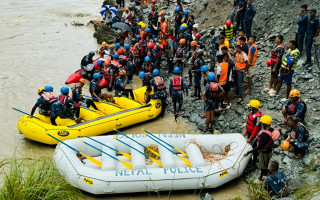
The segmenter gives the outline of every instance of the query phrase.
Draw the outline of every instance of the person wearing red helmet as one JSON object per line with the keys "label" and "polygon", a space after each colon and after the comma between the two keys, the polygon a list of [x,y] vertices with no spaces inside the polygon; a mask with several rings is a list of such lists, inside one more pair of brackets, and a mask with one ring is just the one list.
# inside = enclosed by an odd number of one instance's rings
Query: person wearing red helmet
{"label": "person wearing red helmet", "polygon": [[156,54],[154,50],[155,44],[156,43],[150,42],[149,42],[147,46],[147,56],[150,57],[151,61],[149,62],[152,62],[154,65],[156,58]]}
{"label": "person wearing red helmet", "polygon": [[158,7],[157,0],[153,0],[151,1],[152,5],[153,6],[154,6],[157,11],[158,9]]}
{"label": "person wearing red helmet", "polygon": [[225,32],[226,36],[226,37],[229,41],[230,45],[230,47],[233,47],[235,42],[234,38],[235,34],[234,27],[231,21],[232,20],[227,20],[223,30]]}
{"label": "person wearing red helmet", "polygon": [[201,36],[201,34],[200,33],[196,33],[194,36],[194,41],[197,41],[198,46],[200,49],[204,49],[205,47],[204,43],[201,41],[200,42]]}

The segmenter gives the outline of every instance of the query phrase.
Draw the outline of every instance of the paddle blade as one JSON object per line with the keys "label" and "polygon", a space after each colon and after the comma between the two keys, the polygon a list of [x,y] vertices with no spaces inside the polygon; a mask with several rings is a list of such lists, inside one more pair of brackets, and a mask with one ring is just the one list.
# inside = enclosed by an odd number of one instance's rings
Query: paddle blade
{"label": "paddle blade", "polygon": [[123,152],[119,152],[121,151],[118,152],[127,158],[131,160],[131,155],[127,153]]}
{"label": "paddle blade", "polygon": [[131,170],[132,170],[132,165],[130,163],[123,161],[119,160],[120,164],[121,163],[126,167]]}
{"label": "paddle blade", "polygon": [[161,167],[162,167],[162,163],[158,160],[151,157],[149,157],[150,159]]}
{"label": "paddle blade", "polygon": [[84,154],[80,152],[81,155],[85,157],[89,160],[95,164],[100,167],[102,167],[102,162],[101,162],[90,156]]}
{"label": "paddle blade", "polygon": [[190,167],[191,167],[191,165],[190,161],[180,156],[177,156]]}
{"label": "paddle blade", "polygon": [[174,148],[174,149],[182,154],[187,157],[189,156],[184,152],[177,148]]}

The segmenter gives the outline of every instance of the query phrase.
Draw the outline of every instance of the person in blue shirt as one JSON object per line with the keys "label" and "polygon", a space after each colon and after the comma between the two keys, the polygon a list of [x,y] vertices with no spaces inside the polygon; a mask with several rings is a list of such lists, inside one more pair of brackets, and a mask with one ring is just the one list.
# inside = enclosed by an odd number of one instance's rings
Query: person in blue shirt
{"label": "person in blue shirt", "polygon": [[241,47],[241,50],[246,53],[247,56],[249,52],[249,48],[246,42],[246,38],[244,37],[240,37],[239,39]]}
{"label": "person in blue shirt", "polygon": [[112,24],[114,24],[118,22],[121,22],[121,17],[119,16],[119,12],[117,13],[116,14],[112,19]]}
{"label": "person in blue shirt", "polygon": [[300,9],[301,13],[298,20],[297,21],[297,26],[296,39],[299,51],[302,53],[303,49],[303,45],[307,28],[308,24],[308,18],[307,5],[305,4],[303,5],[301,5]]}
{"label": "person in blue shirt", "polygon": [[320,32],[320,27],[319,20],[316,16],[316,9],[311,9],[307,28],[306,33],[306,38],[305,40],[306,44],[306,48],[307,60],[305,64],[305,66],[311,66],[311,50],[313,42],[315,41]]}
{"label": "person in blue shirt", "polygon": [[244,21],[245,29],[247,37],[250,37],[251,35],[251,31],[253,19],[256,13],[256,9],[252,4],[252,0],[248,0],[247,4],[247,8],[244,16]]}
{"label": "person in blue shirt", "polygon": [[278,172],[279,168],[279,163],[276,161],[272,161],[269,165],[269,170],[271,173],[272,174],[264,178],[264,182],[262,183],[263,185],[268,191],[271,197],[284,197],[288,195],[287,188],[288,183],[287,176],[282,172]]}
{"label": "person in blue shirt", "polygon": [[246,10],[247,3],[246,0],[239,0],[238,4],[237,13],[236,19],[237,23],[236,28],[238,31],[240,26],[242,30],[243,28],[244,30],[244,17]]}

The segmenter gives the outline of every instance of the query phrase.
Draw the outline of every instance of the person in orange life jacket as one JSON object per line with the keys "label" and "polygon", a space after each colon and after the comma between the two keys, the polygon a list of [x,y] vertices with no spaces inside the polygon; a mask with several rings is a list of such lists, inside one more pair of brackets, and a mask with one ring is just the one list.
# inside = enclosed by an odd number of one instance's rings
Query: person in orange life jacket
{"label": "person in orange life jacket", "polygon": [[181,39],[179,42],[179,46],[180,45],[177,50],[174,58],[174,63],[178,64],[177,65],[177,68],[178,66],[183,74],[184,63],[183,60],[185,60],[186,57],[188,52],[187,48],[185,47],[186,41],[185,39]]}
{"label": "person in orange life jacket", "polygon": [[285,52],[285,47],[283,43],[283,39],[284,39],[282,35],[278,35],[275,39],[276,45],[274,49],[272,50],[271,59],[271,76],[269,84],[269,86],[263,90],[270,93],[275,93],[275,92],[277,88],[279,71],[282,63],[282,58]]}
{"label": "person in orange life jacket", "polygon": [[229,52],[229,48],[225,45],[225,37],[221,37],[220,35],[218,42],[219,42],[219,49],[218,54],[222,54],[222,49],[221,51],[222,47],[227,47],[228,48],[228,52]]}
{"label": "person in orange life jacket", "polygon": [[192,71],[193,74],[194,72],[194,85],[195,91],[193,95],[194,96],[198,98],[199,101],[201,98],[201,68],[205,63],[203,57],[202,59],[203,54],[203,50],[202,49],[198,49],[196,52],[196,59],[193,64]]}
{"label": "person in orange life jacket", "polygon": [[247,69],[249,65],[249,61],[247,55],[241,50],[241,46],[240,45],[236,45],[235,50],[235,60],[234,58],[235,66],[235,75],[234,79],[235,83],[236,93],[239,97],[239,98],[237,101],[237,103],[241,103],[243,100],[243,74]]}
{"label": "person in orange life jacket", "polygon": [[147,104],[150,100],[150,94],[152,91],[151,81],[153,78],[152,73],[147,72],[146,74],[144,71],[141,71],[138,76],[139,76],[139,77],[142,81],[142,86],[146,86],[147,87],[146,92],[144,98],[146,101]]}
{"label": "person in orange life jacket", "polygon": [[255,36],[250,36],[249,39],[249,44],[250,46],[248,56],[249,61],[248,74],[248,88],[244,93],[245,95],[249,93],[251,91],[252,87],[252,79],[254,70],[253,69],[256,63],[258,51],[257,52],[257,47],[255,43]]}
{"label": "person in orange life jacket", "polygon": [[175,36],[178,36],[180,27],[182,23],[181,22],[182,18],[182,14],[183,10],[182,12],[179,7],[176,7],[175,10]]}
{"label": "person in orange life jacket", "polygon": [[306,103],[300,98],[300,92],[297,90],[295,89],[291,91],[289,95],[289,100],[284,103],[282,109],[282,114],[284,118],[284,119],[280,124],[280,125],[284,125],[287,124],[289,117],[293,116],[298,118],[300,121],[300,122],[304,123],[304,121],[307,109]]}
{"label": "person in orange life jacket", "polygon": [[67,87],[62,87],[60,90],[61,93],[58,98],[58,101],[54,102],[50,107],[51,113],[50,120],[52,124],[53,125],[57,125],[55,121],[57,117],[64,118],[73,118],[77,123],[80,121],[77,117],[72,107],[74,105],[75,101],[68,95],[69,93],[69,88]]}
{"label": "person in orange life jacket", "polygon": [[79,84],[73,85],[75,86],[71,88],[72,92],[72,99],[74,100],[75,104],[74,108],[75,112],[75,115],[79,118],[80,111],[80,107],[76,107],[81,105],[90,108],[91,105],[95,110],[99,110],[98,109],[94,103],[91,99],[87,99],[83,98],[82,91],[82,87],[85,85],[86,81],[84,78],[81,78]]}
{"label": "person in orange life jacket", "polygon": [[164,39],[164,38],[166,35],[168,31],[168,25],[166,21],[164,16],[161,16],[160,19],[160,38],[163,39]]}
{"label": "person in orange life jacket", "polygon": [[132,89],[126,89],[126,86],[128,81],[128,77],[126,76],[126,72],[123,70],[122,69],[119,73],[119,76],[116,78],[115,83],[115,96],[124,96],[129,97],[129,92],[131,98],[134,99],[134,95]]}
{"label": "person in orange life jacket", "polygon": [[228,91],[229,92],[231,88],[231,83],[228,81],[231,72],[231,74],[232,77],[232,72],[229,71],[229,67],[228,62],[225,62],[224,59],[224,55],[217,55],[217,62],[219,63],[217,67],[217,71],[216,75],[217,79],[217,83],[224,89],[224,92],[222,98],[216,98],[216,108],[220,107],[219,106],[219,102],[220,100],[221,107],[223,108],[227,107],[222,103],[227,101],[226,96],[226,91]]}
{"label": "person in orange life jacket", "polygon": [[141,38],[141,36],[139,35],[136,36],[137,39],[132,39],[131,42],[133,46],[132,49],[133,59],[133,63],[135,70],[136,74],[138,73],[141,65],[141,61],[142,55],[141,49],[142,49],[139,42],[138,42]]}
{"label": "person in orange life jacket", "polygon": [[[185,59],[181,61],[184,62],[187,60],[189,60],[191,64],[192,63],[193,63],[196,58],[196,52],[198,48],[197,43],[196,41],[193,41],[190,43],[191,49],[188,53]],[[190,68],[188,72],[189,78],[189,85],[188,85],[189,87],[192,86],[192,68]]]}
{"label": "person in orange life jacket", "polygon": [[102,78],[101,74],[97,73],[96,72],[93,76],[93,80],[90,83],[89,91],[91,95],[92,98],[96,101],[102,101],[102,99],[110,102],[114,102],[114,100],[111,94],[102,93],[101,90],[100,82]]}
{"label": "person in orange life jacket", "polygon": [[150,23],[153,19],[153,17],[157,17],[155,18],[158,19],[158,13],[155,6],[153,4],[151,7],[151,10],[148,16],[148,20]]}
{"label": "person in orange life jacket", "polygon": [[295,157],[298,159],[302,158],[303,155],[308,148],[309,146],[308,140],[309,136],[309,132],[305,126],[301,123],[299,122],[299,118],[298,118],[294,116],[290,116],[288,122],[289,126],[291,127],[290,134],[287,139],[292,147],[295,154]]}
{"label": "person in orange life jacket", "polygon": [[[278,78],[277,89],[275,94],[276,96],[279,95],[279,92],[282,86],[283,81],[287,86],[286,95],[286,99],[290,98],[289,97],[289,94],[291,90],[292,81],[294,70],[295,66],[296,68],[297,63],[300,58],[300,53],[298,49],[297,50],[297,45],[296,41],[292,40],[289,44],[289,49],[287,54],[285,58],[283,59],[279,73],[280,74]],[[289,71],[288,72],[288,73],[285,72]]]}
{"label": "person in orange life jacket", "polygon": [[152,62],[151,63],[151,58],[148,56],[146,56],[144,60],[145,61],[142,66],[141,68],[143,72],[144,71],[146,73],[152,73],[153,69],[154,71],[154,66]]}
{"label": "person in orange life jacket", "polygon": [[240,29],[238,32],[238,35],[236,41],[237,41],[236,45],[242,45],[240,43],[240,39],[241,37],[245,37],[245,38],[247,42],[247,38],[245,34],[244,30]]}
{"label": "person in orange life jacket", "polygon": [[224,92],[223,88],[217,83],[215,81],[215,74],[211,72],[212,73],[209,73],[207,77],[208,81],[207,85],[205,86],[203,94],[203,98],[205,102],[206,122],[206,129],[203,131],[205,132],[209,131],[213,131],[214,117],[214,113],[216,101]]}
{"label": "person in orange life jacket", "polygon": [[[57,99],[50,91],[46,91],[45,87],[42,87],[38,89],[38,95],[40,96],[37,100],[31,111],[31,115],[27,116],[30,118],[33,118],[33,114],[35,113],[36,108],[40,107],[39,113],[46,116],[50,116],[50,105],[56,101],[57,101]],[[48,90],[49,90],[51,86],[46,86]],[[53,91],[53,88],[52,89]]]}
{"label": "person in orange life jacket", "polygon": [[[173,71],[174,75],[174,77],[170,79],[169,92],[170,96],[172,96],[172,100],[174,109],[174,114],[177,118],[179,112],[180,112],[182,107],[183,101],[183,93],[184,89],[186,92],[186,96],[190,95],[189,94],[188,91],[188,87],[186,83],[184,82],[184,78],[180,76],[180,69],[179,67],[175,67]],[[177,110],[176,105],[178,102],[178,108]]]}
{"label": "person in orange life jacket", "polygon": [[162,103],[162,109],[160,115],[162,117],[164,116],[165,110],[167,103],[166,101],[167,97],[166,87],[164,82],[163,78],[159,76],[160,73],[158,69],[154,69],[152,73],[152,74],[154,78],[150,80],[151,86],[153,86],[154,95],[150,95],[151,100],[152,99],[160,99]]}
{"label": "person in orange life jacket", "polygon": [[82,58],[80,66],[81,66],[81,69],[84,69],[88,64],[92,64],[93,62],[93,57],[95,54],[95,52],[91,51],[90,51],[88,55],[87,55]]}
{"label": "person in orange life jacket", "polygon": [[243,156],[246,157],[250,154],[259,151],[259,168],[261,171],[260,177],[256,180],[255,179],[255,183],[261,183],[262,181],[263,176],[266,176],[268,172],[268,164],[272,156],[273,145],[275,141],[279,138],[280,134],[280,132],[274,128],[271,127],[272,122],[272,118],[268,115],[265,115],[260,118],[260,122],[262,126],[262,128],[258,134],[257,137],[257,147],[256,147],[250,151],[249,151]]}
{"label": "person in orange life jacket", "polygon": [[111,61],[112,60],[106,60],[105,63],[106,69],[104,71],[104,77],[107,82],[107,83],[106,87],[109,92],[112,91],[113,84],[115,77],[115,71],[117,70],[115,70],[113,65],[110,65]]}
{"label": "person in orange life jacket", "polygon": [[240,37],[239,39],[241,47],[242,47],[242,51],[246,53],[248,56],[249,50],[249,48],[246,42],[246,38],[244,37]]}

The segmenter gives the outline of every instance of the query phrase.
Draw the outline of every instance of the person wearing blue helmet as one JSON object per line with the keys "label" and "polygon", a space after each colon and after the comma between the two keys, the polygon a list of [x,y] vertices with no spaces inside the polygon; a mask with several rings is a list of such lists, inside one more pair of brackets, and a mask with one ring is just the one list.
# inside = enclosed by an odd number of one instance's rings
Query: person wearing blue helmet
{"label": "person wearing blue helmet", "polygon": [[[180,69],[179,67],[175,67],[173,71],[174,75],[174,77],[170,79],[169,92],[170,96],[172,96],[172,100],[174,109],[174,114],[176,119],[178,116],[178,114],[181,110],[183,102],[183,93],[185,90],[187,96],[189,95],[188,88],[187,84],[185,83],[184,78],[180,76]],[[177,110],[176,105],[178,102],[178,108]]]}
{"label": "person wearing blue helmet", "polygon": [[189,12],[190,14],[189,10],[184,10],[183,13],[181,23],[184,24],[182,23],[187,23],[189,19]]}
{"label": "person wearing blue helmet", "polygon": [[84,56],[81,61],[81,64],[80,65],[83,70],[88,64],[92,64],[93,62],[93,57],[95,54],[95,52],[91,51],[90,51],[88,55]]}
{"label": "person wearing blue helmet", "polygon": [[114,54],[118,53],[119,48],[120,50],[121,44],[120,43],[116,43],[115,46],[114,51],[113,49]]}
{"label": "person wearing blue helmet", "polygon": [[162,50],[158,41],[158,38],[154,38],[153,40],[155,45],[154,46],[153,50],[155,54],[155,56],[154,63],[156,68],[159,69],[160,69],[161,60]]}
{"label": "person wearing blue helmet", "polygon": [[154,69],[152,73],[153,77],[154,77],[150,82],[153,87],[154,94],[149,96],[152,99],[160,99],[162,103],[162,109],[160,115],[162,117],[164,116],[165,110],[167,103],[166,101],[167,97],[166,87],[164,81],[164,79],[160,76],[160,72],[158,69]]}
{"label": "person wearing blue helmet", "polygon": [[146,102],[147,104],[150,100],[150,93],[152,92],[151,81],[153,78],[152,73],[145,73],[144,71],[140,71],[139,73],[139,77],[142,81],[142,86],[146,86],[147,87],[145,96]]}
{"label": "person wearing blue helmet", "polygon": [[150,28],[146,28],[145,31],[146,33],[150,33],[151,31],[151,29]]}
{"label": "person wearing blue helmet", "polygon": [[181,24],[182,16],[182,12],[181,14],[180,9],[181,8],[177,7],[175,9],[175,20],[174,18],[175,22],[175,36],[178,36],[179,30],[182,23]]}
{"label": "person wearing blue helmet", "polygon": [[203,86],[207,86],[206,85],[208,82],[207,75],[210,73],[209,68],[207,65],[203,65],[201,68],[201,72],[203,73],[204,80],[203,78]]}
{"label": "person wearing blue helmet", "polygon": [[74,109],[73,111],[73,106],[75,102],[69,95],[69,88],[67,87],[62,87],[60,90],[61,93],[58,98],[58,101],[57,101],[50,105],[51,114],[50,118],[52,125],[57,125],[55,120],[56,120],[57,117],[59,117],[63,119],[68,118],[74,119],[77,123],[80,121],[75,114]]}
{"label": "person wearing blue helmet", "polygon": [[53,87],[49,85],[47,85],[44,87],[46,92],[53,92]]}
{"label": "person wearing blue helmet", "polygon": [[[46,86],[46,87],[42,87],[38,89],[38,93],[39,97],[36,102],[31,111],[31,116],[30,114],[29,118],[32,118],[37,108],[39,108],[39,113],[46,116],[50,116],[50,105],[59,99],[56,98],[50,90],[53,89],[51,86]],[[49,91],[46,90],[45,88],[49,89],[47,90]]]}
{"label": "person wearing blue helmet", "polygon": [[99,73],[94,73],[93,75],[93,79],[90,83],[89,91],[93,100],[98,101],[102,101],[102,99],[110,102],[114,102],[113,98],[111,94],[102,93],[101,88],[100,82],[102,78],[102,75]]}
{"label": "person wearing blue helmet", "polygon": [[141,68],[143,72],[144,71],[146,73],[152,73],[153,69],[154,71],[154,66],[152,62],[151,63],[151,58],[148,56],[146,56],[144,60],[144,63],[143,63]]}
{"label": "person wearing blue helmet", "polygon": [[105,68],[104,64],[104,60],[101,58],[99,59],[95,59],[97,60],[93,61],[93,65],[95,66],[95,72],[103,72],[103,71]]}
{"label": "person wearing blue helmet", "polygon": [[215,74],[211,72],[212,73],[209,73],[207,77],[208,81],[207,85],[205,87],[203,94],[203,98],[205,102],[206,122],[206,130],[205,128],[204,132],[210,131],[213,131],[214,117],[214,112],[216,104],[216,99],[223,95],[224,91],[222,87],[217,83],[215,81]]}

